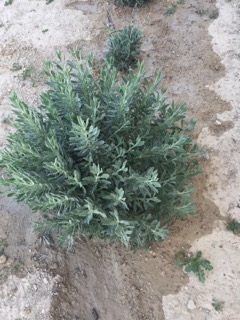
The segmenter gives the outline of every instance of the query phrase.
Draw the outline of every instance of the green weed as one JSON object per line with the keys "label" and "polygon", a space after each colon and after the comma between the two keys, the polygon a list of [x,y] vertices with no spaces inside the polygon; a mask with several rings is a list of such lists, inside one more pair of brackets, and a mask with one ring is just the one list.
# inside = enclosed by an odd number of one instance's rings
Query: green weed
{"label": "green weed", "polygon": [[3,118],[1,121],[3,123],[9,125],[12,123],[12,120],[10,116],[9,115],[4,117]]}
{"label": "green weed", "polygon": [[13,2],[13,0],[6,0],[4,4],[6,6],[11,5]]}
{"label": "green weed", "polygon": [[7,245],[7,243],[5,239],[0,239],[0,255],[3,255],[4,253],[4,251]]}
{"label": "green weed", "polygon": [[212,304],[212,305],[216,311],[221,312],[223,310],[224,306],[224,302],[216,299],[213,299]]}
{"label": "green weed", "polygon": [[14,72],[18,71],[22,69],[22,66],[17,62],[18,63],[13,63],[12,68],[10,70]]}
{"label": "green weed", "polygon": [[226,224],[226,229],[229,231],[233,232],[235,234],[239,232],[240,230],[240,222],[236,221],[238,220],[232,219]]}
{"label": "green weed", "polygon": [[24,81],[31,77],[34,70],[35,69],[31,66],[27,66],[29,67],[26,67],[23,71],[21,75],[21,79]]}
{"label": "green weed", "polygon": [[217,10],[213,10],[213,11],[209,13],[209,18],[212,19],[217,19],[219,15],[219,11]]}
{"label": "green weed", "polygon": [[202,252],[198,250],[195,256],[193,253],[187,254],[186,255],[185,251],[180,251],[176,256],[176,265],[182,267],[183,267],[184,271],[187,272],[194,272],[198,278],[200,282],[204,283],[205,281],[205,276],[204,269],[207,270],[211,270],[214,268],[213,267],[209,261],[201,258],[202,256]]}
{"label": "green weed", "polygon": [[176,10],[177,6],[176,4],[172,4],[172,5],[167,7],[165,11],[165,14],[168,15],[174,14]]}
{"label": "green weed", "polygon": [[18,261],[16,261],[12,268],[14,272],[16,272],[20,271],[21,268],[22,270],[23,264],[19,259]]}

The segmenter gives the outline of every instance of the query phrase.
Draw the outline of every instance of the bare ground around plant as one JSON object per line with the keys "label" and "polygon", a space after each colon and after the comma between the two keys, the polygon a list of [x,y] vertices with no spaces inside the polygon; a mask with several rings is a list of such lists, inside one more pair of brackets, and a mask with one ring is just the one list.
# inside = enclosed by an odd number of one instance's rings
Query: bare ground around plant
{"label": "bare ground around plant", "polygon": [[[11,123],[12,119],[9,95],[13,90],[31,105],[37,105],[39,95],[45,88],[41,70],[43,61],[54,58],[56,50],[62,51],[65,56],[69,57],[68,50],[77,47],[81,48],[84,56],[92,50],[101,63],[107,42],[106,14],[109,10],[117,29],[133,20],[144,32],[144,41],[141,59],[145,62],[147,75],[151,76],[157,68],[163,71],[162,86],[167,87],[169,100],[184,101],[188,104],[189,118],[194,117],[198,123],[192,137],[208,150],[201,161],[203,173],[194,180],[196,215],[175,222],[171,225],[169,237],[163,242],[154,244],[150,249],[131,252],[118,245],[110,246],[103,241],[78,239],[74,250],[70,252],[57,248],[51,239],[42,239],[33,233],[32,221],[37,221],[41,215],[30,210],[8,198],[2,197],[0,201],[0,250],[8,260],[0,265],[0,318],[8,320],[26,319],[35,320],[55,319],[88,320],[96,319],[113,320],[175,320],[206,319],[239,320],[239,287],[240,262],[239,254],[240,242],[239,237],[226,231],[224,223],[228,215],[240,219],[239,198],[239,151],[240,48],[240,8],[237,0],[228,1],[190,0],[177,4],[175,13],[168,16],[163,13],[172,2],[152,0],[142,9],[118,8],[104,1],[85,1],[55,0],[48,5],[42,0],[14,0],[12,5],[4,6],[4,0],[0,4],[0,147],[4,148],[7,135],[12,129]],[[183,248],[201,251],[212,263],[215,269],[207,275],[206,283],[202,284],[192,275],[188,276],[175,265],[175,254]],[[212,304],[213,298],[224,302],[223,310],[217,313]],[[219,18],[215,13],[218,8]]]}

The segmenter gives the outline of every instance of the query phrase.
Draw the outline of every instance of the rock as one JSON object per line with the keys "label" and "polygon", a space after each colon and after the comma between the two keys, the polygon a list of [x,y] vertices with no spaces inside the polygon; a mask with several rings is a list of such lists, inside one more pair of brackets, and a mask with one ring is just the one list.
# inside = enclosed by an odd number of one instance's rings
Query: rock
{"label": "rock", "polygon": [[49,282],[47,278],[43,278],[43,282],[44,284],[48,284]]}
{"label": "rock", "polygon": [[155,258],[157,256],[156,252],[152,252],[152,256]]}
{"label": "rock", "polygon": [[222,124],[219,120],[216,120],[215,123],[218,127],[219,126]]}
{"label": "rock", "polygon": [[58,264],[57,263],[53,263],[50,267],[51,271],[52,270],[58,269]]}
{"label": "rock", "polygon": [[187,304],[187,308],[190,310],[192,310],[196,308],[196,306],[193,300],[189,300]]}
{"label": "rock", "polygon": [[5,255],[1,255],[0,258],[0,264],[5,264],[7,260],[7,257]]}

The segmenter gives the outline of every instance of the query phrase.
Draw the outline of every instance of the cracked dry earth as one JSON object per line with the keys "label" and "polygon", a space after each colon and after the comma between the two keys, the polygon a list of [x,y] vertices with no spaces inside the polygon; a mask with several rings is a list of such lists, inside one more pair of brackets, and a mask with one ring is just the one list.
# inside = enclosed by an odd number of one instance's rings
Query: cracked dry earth
{"label": "cracked dry earth", "polygon": [[[238,236],[226,231],[225,222],[228,216],[240,220],[239,197],[240,184],[239,173],[240,159],[239,152],[240,110],[240,3],[236,0],[201,0],[186,0],[184,4],[177,4],[176,12],[168,17],[164,13],[170,2],[152,0],[143,8],[136,10],[136,24],[142,28],[145,36],[141,58],[145,63],[149,76],[159,67],[163,72],[162,86],[167,87],[169,98],[178,101],[187,101],[189,116],[198,119],[193,138],[208,151],[202,162],[202,173],[194,180],[195,190],[194,199],[196,206],[196,215],[173,223],[169,236],[164,242],[153,244],[152,251],[138,250],[133,253],[120,246],[110,246],[102,241],[88,241],[78,240],[72,252],[44,245],[32,230],[32,221],[36,221],[40,215],[17,203],[12,198],[0,197],[0,250],[8,260],[0,260],[0,319],[13,320],[77,319],[132,320],[238,320],[240,312],[238,300],[240,293],[240,241]],[[33,106],[37,104],[39,95],[45,88],[40,71],[44,60],[53,59],[57,50],[62,51],[65,56],[69,56],[68,50],[79,46],[85,55],[92,50],[100,61],[107,44],[106,15],[107,9],[118,28],[131,21],[131,8],[117,8],[112,4],[102,0],[86,1],[56,0],[47,5],[44,0],[14,0],[12,5],[4,6],[4,0],[0,4],[0,149],[4,148],[8,132],[12,131],[9,94],[13,91]],[[174,256],[183,246],[194,252],[200,249],[206,258],[210,260],[214,268],[207,276],[205,284],[200,283],[194,275],[185,273],[175,265]],[[222,312],[216,311],[212,304],[213,299],[224,301]],[[217,9],[220,15],[210,18]],[[16,70],[16,63],[23,68]]]}

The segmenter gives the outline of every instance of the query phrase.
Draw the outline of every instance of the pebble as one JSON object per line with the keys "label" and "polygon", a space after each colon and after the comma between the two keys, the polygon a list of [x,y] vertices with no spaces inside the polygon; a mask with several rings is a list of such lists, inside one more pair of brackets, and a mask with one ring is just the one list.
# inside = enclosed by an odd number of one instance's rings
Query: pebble
{"label": "pebble", "polygon": [[49,282],[47,278],[43,278],[43,282],[44,284],[48,284]]}
{"label": "pebble", "polygon": [[187,304],[187,308],[190,310],[192,310],[196,308],[196,306],[193,300],[189,300]]}
{"label": "pebble", "polygon": [[7,260],[7,257],[5,255],[1,255],[0,258],[0,264],[5,264]]}
{"label": "pebble", "polygon": [[54,270],[58,268],[58,267],[57,263],[53,263],[50,267],[50,269]]}
{"label": "pebble", "polygon": [[215,123],[216,125],[220,126],[222,123],[218,120],[216,120]]}

